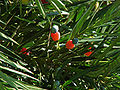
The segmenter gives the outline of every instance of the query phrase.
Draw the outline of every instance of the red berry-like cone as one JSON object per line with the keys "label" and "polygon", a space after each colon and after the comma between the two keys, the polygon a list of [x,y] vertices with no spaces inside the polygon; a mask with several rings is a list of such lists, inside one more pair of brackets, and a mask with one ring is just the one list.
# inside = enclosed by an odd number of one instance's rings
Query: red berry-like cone
{"label": "red berry-like cone", "polygon": [[26,55],[29,55],[30,52],[27,52]]}
{"label": "red berry-like cone", "polygon": [[72,40],[69,40],[66,44],[66,48],[69,49],[73,49],[75,45],[72,43]]}
{"label": "red berry-like cone", "polygon": [[25,48],[21,48],[23,49],[19,52],[25,52],[23,54],[27,53],[24,51],[28,50]]}
{"label": "red berry-like cone", "polygon": [[90,49],[92,49],[92,47],[87,48]]}
{"label": "red berry-like cone", "polygon": [[28,49],[25,48],[21,48],[23,49],[19,52],[23,54],[29,55],[30,52],[24,52]]}
{"label": "red berry-like cone", "polygon": [[91,50],[90,52],[85,53],[86,56],[90,56],[92,54]]}
{"label": "red berry-like cone", "polygon": [[53,41],[58,41],[60,38],[60,33],[58,32],[54,33],[51,33],[51,38],[52,36]]}

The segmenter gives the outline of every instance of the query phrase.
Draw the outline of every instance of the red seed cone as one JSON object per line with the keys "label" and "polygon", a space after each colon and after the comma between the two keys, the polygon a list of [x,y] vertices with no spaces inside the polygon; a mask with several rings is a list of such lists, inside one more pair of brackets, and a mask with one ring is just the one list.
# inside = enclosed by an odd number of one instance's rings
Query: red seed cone
{"label": "red seed cone", "polygon": [[83,55],[89,56],[93,53],[91,51],[86,53]]}
{"label": "red seed cone", "polygon": [[90,49],[92,49],[92,47],[87,48]]}
{"label": "red seed cone", "polygon": [[30,52],[24,52],[28,49],[25,48],[21,48],[23,49],[19,52],[23,54],[29,55]]}
{"label": "red seed cone", "polygon": [[27,52],[26,55],[29,55],[30,53],[31,52]]}
{"label": "red seed cone", "polygon": [[54,33],[51,33],[51,38],[52,36],[53,41],[58,41],[60,38],[60,33],[58,32]]}
{"label": "red seed cone", "polygon": [[69,40],[66,44],[66,48],[69,49],[73,49],[75,45],[73,44],[72,40]]}
{"label": "red seed cone", "polygon": [[23,54],[27,53],[24,51],[28,50],[25,48],[21,48],[23,49],[19,52],[25,52]]}

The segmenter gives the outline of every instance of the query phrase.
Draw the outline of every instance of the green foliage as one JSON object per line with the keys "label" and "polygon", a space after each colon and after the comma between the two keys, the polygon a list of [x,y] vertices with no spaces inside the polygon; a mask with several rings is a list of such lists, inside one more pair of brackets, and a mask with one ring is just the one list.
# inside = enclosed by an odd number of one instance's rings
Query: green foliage
{"label": "green foliage", "polygon": [[[88,89],[103,90],[103,89],[108,90],[115,90],[120,89],[120,43],[120,0],[116,0],[112,2],[107,2],[107,4],[103,1],[99,1],[99,2],[91,0],[48,0],[48,3],[43,4],[41,0],[30,0],[28,4],[22,4],[22,0],[5,0],[0,3],[0,89],[3,90],[9,89],[13,89],[20,90],[18,89],[33,90],[46,90],[44,89],[53,90],[84,90]],[[53,25],[59,26],[59,31],[61,35],[60,40],[55,42],[50,36]],[[71,39],[78,38],[78,42],[72,50],[68,50],[65,45],[68,40],[73,40]],[[88,56],[84,54],[88,52],[92,52],[92,54]],[[22,48],[27,48],[26,51],[21,52]],[[25,54],[30,53],[27,55]]]}

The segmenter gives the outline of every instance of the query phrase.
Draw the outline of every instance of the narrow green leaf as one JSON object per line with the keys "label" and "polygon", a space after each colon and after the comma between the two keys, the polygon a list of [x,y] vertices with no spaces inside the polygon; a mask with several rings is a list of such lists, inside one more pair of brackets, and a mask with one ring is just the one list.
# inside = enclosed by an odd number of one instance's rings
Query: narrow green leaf
{"label": "narrow green leaf", "polygon": [[83,39],[78,41],[79,43],[84,42],[88,42],[99,41],[103,41],[105,39],[96,39],[92,38],[94,39],[89,38],[87,39]]}
{"label": "narrow green leaf", "polygon": [[5,85],[4,87],[1,81],[0,83],[0,89],[2,90],[6,90],[5,87]]}
{"label": "narrow green leaf", "polygon": [[15,79],[0,71],[0,74],[3,74],[1,75],[0,76],[1,77],[3,82],[7,82],[10,86],[16,88],[14,89],[18,90],[18,88],[21,88],[27,90],[29,89],[23,84],[24,83],[19,82]]}
{"label": "narrow green leaf", "polygon": [[36,4],[37,4],[38,8],[41,13],[44,19],[46,16],[46,15],[42,6],[41,2],[39,0],[35,0]]}
{"label": "narrow green leaf", "polygon": [[89,8],[80,19],[74,27],[72,32],[70,36],[70,39],[73,39],[75,35],[79,32],[80,33],[82,31],[80,31],[83,25],[86,20],[86,19],[90,13],[93,8],[95,4],[95,1],[94,1]]}
{"label": "narrow green leaf", "polygon": [[59,0],[51,0],[54,1],[55,4],[60,7],[65,9],[66,11],[67,9],[63,3]]}
{"label": "narrow green leaf", "polygon": [[0,19],[0,23],[4,24],[5,25],[7,24],[1,20]]}
{"label": "narrow green leaf", "polygon": [[10,10],[8,10],[4,13],[0,16],[9,15],[9,13],[15,9],[17,5],[17,3],[13,3],[13,5],[8,9]]}
{"label": "narrow green leaf", "polygon": [[[120,37],[119,35],[109,46],[104,52],[104,53],[98,56],[99,59],[93,62],[93,64],[95,64],[99,62],[112,48],[114,45],[115,47],[115,44],[119,41]],[[109,30],[109,34],[113,31],[119,29],[118,26],[119,28],[120,23],[118,23],[118,24]],[[97,51],[103,44],[107,38],[109,36],[106,36],[102,42],[100,44],[96,50],[94,51],[96,54]],[[90,56],[92,56],[93,54],[96,55],[94,53]]]}
{"label": "narrow green leaf", "polygon": [[8,59],[7,58],[7,57],[2,55],[2,53],[0,53],[0,59],[1,57],[0,61],[2,61],[9,64],[14,67],[17,68],[21,69],[22,70],[30,73],[33,74],[31,71],[24,67],[19,64],[19,65],[12,61]]}
{"label": "narrow green leaf", "polygon": [[[120,4],[120,0],[116,0],[116,1],[105,8],[104,8],[99,11],[98,12],[94,18],[94,21],[93,22],[95,22],[95,26],[97,26],[103,24],[103,23],[107,23],[109,21],[120,15],[120,10],[119,9],[118,10],[116,9],[116,7],[119,7]],[[112,13],[116,11],[117,14],[114,15],[114,13]],[[96,18],[99,18],[99,21],[96,21]],[[117,10],[117,11],[116,10]],[[118,15],[117,15],[118,14]]]}
{"label": "narrow green leaf", "polygon": [[9,76],[8,77],[9,79],[14,82],[17,86],[17,87],[22,88],[26,90],[28,90],[28,89],[24,84],[19,81],[18,81],[15,79]]}
{"label": "narrow green leaf", "polygon": [[104,68],[104,74],[103,75],[104,77],[107,76],[108,73],[110,73],[114,72],[117,68],[118,67],[120,66],[120,55],[118,58],[111,63],[109,65],[107,68]]}
{"label": "narrow green leaf", "polygon": [[75,12],[74,11],[70,13],[66,22],[64,23],[67,24],[70,22],[71,22],[75,15]]}
{"label": "narrow green leaf", "polygon": [[19,45],[17,42],[8,36],[1,32],[0,33],[0,37],[2,40],[6,40],[14,43],[18,45]]}
{"label": "narrow green leaf", "polygon": [[35,43],[32,41],[28,43],[23,46],[24,48],[28,49],[28,48],[33,46]]}
{"label": "narrow green leaf", "polygon": [[4,46],[0,44],[0,48],[2,52],[3,50],[3,52],[8,54],[9,55],[17,57],[19,59],[23,59],[21,57],[16,54],[15,53]]}
{"label": "narrow green leaf", "polygon": [[80,8],[77,15],[76,20],[77,21],[81,18],[85,10],[84,11],[84,7],[83,7],[81,8]]}
{"label": "narrow green leaf", "polygon": [[20,17],[22,17],[22,0],[20,0]]}
{"label": "narrow green leaf", "polygon": [[25,86],[31,90],[48,90],[46,89],[45,89],[37,87],[30,85],[24,84]]}
{"label": "narrow green leaf", "polygon": [[70,0],[65,0],[72,4],[73,2]]}
{"label": "narrow green leaf", "polygon": [[21,18],[17,16],[14,16],[18,19],[29,23],[37,23],[35,21],[31,21],[23,18]]}
{"label": "narrow green leaf", "polygon": [[72,84],[72,80],[70,80],[66,81],[63,85],[63,87],[64,87],[70,84],[71,82]]}
{"label": "narrow green leaf", "polygon": [[18,89],[15,83],[10,79],[9,78],[7,75],[0,71],[0,77],[4,79],[9,85],[13,87],[17,90],[18,90]]}
{"label": "narrow green leaf", "polygon": [[58,9],[57,10],[62,17],[63,15],[61,13],[61,12],[58,6],[51,0],[50,0],[51,4],[56,8],[54,9]]}
{"label": "narrow green leaf", "polygon": [[31,76],[18,71],[11,69],[6,67],[0,66],[0,68],[14,73],[27,77],[33,79],[37,81],[39,81],[39,80]]}

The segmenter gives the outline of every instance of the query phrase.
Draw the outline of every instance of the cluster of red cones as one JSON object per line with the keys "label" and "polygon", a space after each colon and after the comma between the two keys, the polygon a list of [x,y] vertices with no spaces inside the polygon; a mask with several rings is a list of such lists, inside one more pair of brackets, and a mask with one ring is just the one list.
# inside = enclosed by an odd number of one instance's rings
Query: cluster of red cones
{"label": "cluster of red cones", "polygon": [[29,52],[24,52],[28,49],[25,48],[21,48],[23,49],[19,52],[26,55],[29,55],[31,53]]}
{"label": "cluster of red cones", "polygon": [[[60,28],[56,25],[55,25],[52,27],[52,31],[51,36],[53,40],[54,41],[58,41],[60,38],[60,32],[58,31],[59,29]],[[72,40],[67,41],[66,46],[67,49],[72,49],[76,46],[74,45],[78,43],[78,38],[75,38]],[[87,56],[90,56],[92,53],[92,51],[88,51],[90,52],[87,52],[83,55]],[[89,47],[89,49],[92,49],[92,47]]]}

